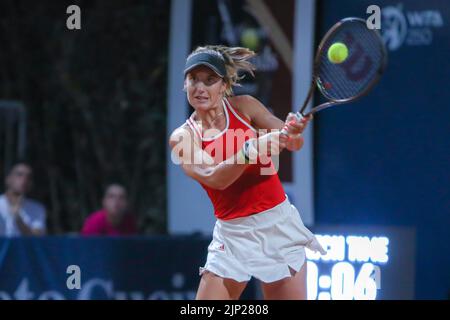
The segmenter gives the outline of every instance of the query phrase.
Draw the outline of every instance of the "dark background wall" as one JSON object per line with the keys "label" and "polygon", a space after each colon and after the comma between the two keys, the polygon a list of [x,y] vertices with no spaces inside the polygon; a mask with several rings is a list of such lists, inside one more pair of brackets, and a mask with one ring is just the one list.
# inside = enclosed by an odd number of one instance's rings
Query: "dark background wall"
{"label": "dark background wall", "polygon": [[[0,100],[18,100],[26,105],[28,122],[26,160],[31,163],[35,174],[34,190],[31,196],[45,203],[48,210],[48,226],[51,234],[79,231],[86,216],[99,208],[104,186],[112,182],[120,182],[127,188],[133,209],[138,218],[141,231],[145,233],[165,233],[165,147],[166,105],[166,79],[170,1],[154,0],[39,1],[39,2],[6,0],[0,2]],[[81,7],[81,30],[70,31],[66,27],[66,9],[72,3]],[[0,153],[0,194],[3,190],[4,168],[11,166]]]}
{"label": "dark background wall", "polygon": [[[450,165],[449,121],[450,117],[450,91],[447,87],[450,79],[450,13],[448,0],[417,1],[376,1],[390,21],[405,22],[406,29],[392,28],[388,21],[383,21],[382,28],[384,32],[390,30],[394,32],[394,37],[405,31],[405,37],[398,48],[389,51],[388,67],[383,79],[370,95],[351,105],[345,105],[324,112],[317,116],[315,122],[316,224],[411,226],[416,227],[416,298],[423,299],[435,298],[444,299],[448,297],[450,286],[449,228],[450,224]],[[350,16],[367,17],[366,8],[375,1],[327,1],[319,1],[317,37],[321,38],[329,27],[342,18]]]}

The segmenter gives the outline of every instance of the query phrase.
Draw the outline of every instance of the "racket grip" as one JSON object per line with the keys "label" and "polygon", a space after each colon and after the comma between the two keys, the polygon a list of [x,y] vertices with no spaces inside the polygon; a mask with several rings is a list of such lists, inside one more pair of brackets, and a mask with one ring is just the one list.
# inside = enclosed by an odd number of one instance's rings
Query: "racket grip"
{"label": "racket grip", "polygon": [[[292,114],[296,117],[297,122],[298,121],[301,121],[304,117],[300,112],[296,112]],[[281,130],[281,134],[286,135],[288,135],[288,132],[286,128],[284,128]]]}
{"label": "racket grip", "polygon": [[294,114],[297,119],[297,121],[301,121],[304,117],[302,113],[298,112],[294,113]]}

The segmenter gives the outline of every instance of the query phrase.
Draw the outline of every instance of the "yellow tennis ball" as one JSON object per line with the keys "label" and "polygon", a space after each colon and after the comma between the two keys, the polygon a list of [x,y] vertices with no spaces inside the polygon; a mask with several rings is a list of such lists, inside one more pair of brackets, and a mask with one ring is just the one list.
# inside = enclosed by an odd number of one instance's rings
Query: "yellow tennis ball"
{"label": "yellow tennis ball", "polygon": [[343,62],[347,59],[348,55],[348,49],[346,45],[340,42],[335,43],[329,47],[328,52],[328,57],[329,61],[335,64],[338,64]]}

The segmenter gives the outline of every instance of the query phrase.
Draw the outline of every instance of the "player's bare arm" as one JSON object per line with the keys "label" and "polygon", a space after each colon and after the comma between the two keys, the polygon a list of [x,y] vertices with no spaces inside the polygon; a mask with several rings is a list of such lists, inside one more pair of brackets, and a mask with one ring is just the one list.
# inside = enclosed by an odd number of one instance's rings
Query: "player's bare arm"
{"label": "player's bare arm", "polygon": [[304,143],[304,140],[301,134],[306,127],[311,117],[306,117],[300,121],[298,121],[293,114],[289,114],[285,122],[284,122],[274,115],[257,99],[249,95],[243,95],[239,96],[235,96],[230,98],[234,106],[245,116],[250,119],[251,123],[255,128],[262,129],[276,129],[280,130],[284,127],[287,127],[289,139],[285,139],[286,147],[289,151],[296,151],[300,150]]}

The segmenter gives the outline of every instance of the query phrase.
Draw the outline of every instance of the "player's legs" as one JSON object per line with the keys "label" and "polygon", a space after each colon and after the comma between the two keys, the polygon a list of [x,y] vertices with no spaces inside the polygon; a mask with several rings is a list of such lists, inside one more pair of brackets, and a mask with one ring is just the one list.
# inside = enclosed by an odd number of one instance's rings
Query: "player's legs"
{"label": "player's legs", "polygon": [[300,270],[294,275],[290,277],[279,280],[271,283],[267,283],[261,282],[264,299],[271,300],[306,300],[307,296],[306,287],[306,261]]}
{"label": "player's legs", "polygon": [[207,271],[202,275],[196,297],[196,300],[237,300],[240,296],[245,288],[248,282],[239,282],[232,279],[223,278],[211,272]]}

